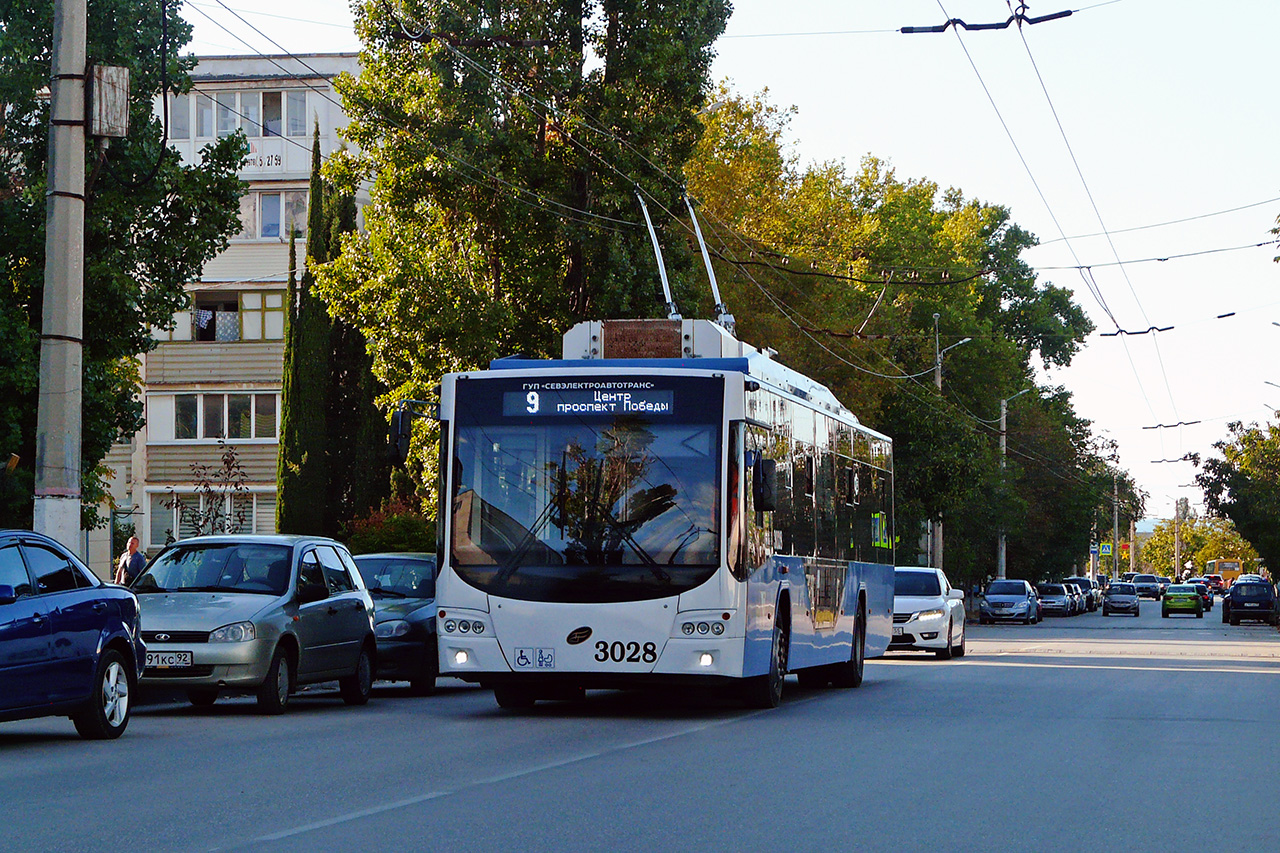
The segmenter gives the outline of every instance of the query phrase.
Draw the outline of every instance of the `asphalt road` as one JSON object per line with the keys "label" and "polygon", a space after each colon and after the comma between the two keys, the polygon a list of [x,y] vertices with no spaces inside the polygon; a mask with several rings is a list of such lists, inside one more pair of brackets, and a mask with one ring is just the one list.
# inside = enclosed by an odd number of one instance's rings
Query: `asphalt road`
{"label": "asphalt road", "polygon": [[306,694],[283,717],[259,718],[250,699],[223,700],[209,710],[165,702],[139,708],[121,741],[82,743],[65,719],[0,724],[0,850],[126,850],[593,850],[1035,850],[1280,850],[1274,802],[1275,733],[1280,714],[1280,634],[1266,626],[1223,626],[1217,608],[1203,618],[1160,619],[1159,607],[1145,604],[1141,618],[1082,615],[1029,626],[969,626],[968,656],[948,663],[910,652],[870,662],[862,689],[802,691],[791,680],[781,709],[746,712],[719,697],[592,692],[583,703],[541,703],[526,716],[502,713],[487,692],[452,681],[435,697],[411,698],[393,686],[379,687],[367,708],[346,708],[334,693]]}

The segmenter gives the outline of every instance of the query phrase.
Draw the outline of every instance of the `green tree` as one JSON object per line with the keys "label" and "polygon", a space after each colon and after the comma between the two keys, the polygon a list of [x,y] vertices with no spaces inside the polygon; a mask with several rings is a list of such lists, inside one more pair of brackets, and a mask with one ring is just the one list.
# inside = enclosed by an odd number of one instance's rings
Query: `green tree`
{"label": "green tree", "polygon": [[[239,230],[238,200],[243,188],[236,175],[246,149],[242,136],[228,137],[204,149],[199,164],[185,165],[171,151],[163,157],[163,125],[153,114],[153,102],[162,88],[161,23],[154,6],[130,0],[94,0],[88,8],[87,51],[93,62],[130,68],[130,136],[85,154],[89,184],[85,208],[84,318],[82,441],[83,526],[99,526],[97,506],[106,496],[106,469],[99,465],[113,442],[136,432],[143,424],[136,356],[153,348],[152,327],[169,327],[174,313],[190,305],[184,286],[199,279],[204,264],[227,246],[227,237]],[[29,527],[31,523],[37,380],[43,288],[48,100],[44,97],[51,66],[52,2],[0,2],[0,245],[0,451],[0,456],[19,455],[20,463],[0,493],[0,526]],[[178,56],[191,33],[176,4],[167,4],[167,79],[170,89],[187,91],[194,58]]]}
{"label": "green tree", "polygon": [[1228,424],[1229,437],[1213,445],[1223,456],[1203,461],[1195,482],[1204,490],[1206,508],[1212,513],[1229,519],[1239,533],[1271,567],[1280,565],[1280,424],[1274,423],[1245,425],[1239,421]]}
{"label": "green tree", "polygon": [[[668,176],[679,175],[702,129],[696,114],[705,101],[712,47],[730,12],[727,0],[570,0],[429,4],[413,0],[393,5],[369,0],[357,8],[357,29],[365,45],[361,75],[336,81],[351,121],[346,134],[360,149],[330,161],[327,174],[348,190],[371,179],[373,200],[364,210],[366,231],[344,238],[342,255],[316,276],[334,315],[351,323],[367,337],[378,377],[388,386],[387,402],[410,397],[429,401],[441,373],[479,367],[498,355],[544,356],[557,352],[560,333],[585,318],[654,316],[662,309],[658,273],[634,194],[639,184],[660,231],[679,302],[688,293],[692,259],[683,240],[670,240],[671,212],[681,210],[680,187]],[[414,469],[424,482],[435,466],[435,451],[416,440]]]}

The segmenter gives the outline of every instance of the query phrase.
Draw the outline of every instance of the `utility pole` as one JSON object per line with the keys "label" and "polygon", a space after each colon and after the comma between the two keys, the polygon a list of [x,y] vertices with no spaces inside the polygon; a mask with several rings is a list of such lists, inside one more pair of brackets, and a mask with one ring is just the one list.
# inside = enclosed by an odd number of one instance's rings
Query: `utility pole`
{"label": "utility pole", "polygon": [[50,535],[83,557],[85,549],[81,534],[81,436],[85,150],[85,95],[87,0],[54,0],[50,124],[49,130],[45,262],[35,466],[34,530]]}
{"label": "utility pole", "polygon": [[1112,567],[1111,576],[1114,580],[1118,575],[1119,555],[1119,544],[1118,539],[1119,535],[1118,508],[1119,504],[1118,483],[1118,473],[1113,470],[1113,528],[1112,551]]}
{"label": "utility pole", "polygon": [[[941,398],[942,391],[942,356],[951,349],[971,341],[971,337],[965,337],[956,343],[941,349],[938,328],[939,314],[934,312],[933,316],[935,335],[935,358],[934,373],[935,385]],[[930,566],[941,569],[943,565],[943,526],[941,516],[931,522],[932,532],[930,538]]]}
{"label": "utility pole", "polygon": [[1175,502],[1174,551],[1174,577],[1176,578],[1178,568],[1182,563],[1181,554],[1182,549],[1181,534],[1182,508],[1182,500],[1178,498]]}
{"label": "utility pole", "polygon": [[[1009,398],[1002,399],[1000,405],[1000,418],[999,439],[1001,476],[1002,486],[1004,481],[1004,472],[1006,465],[1007,408],[1010,401],[1032,389],[1023,389]],[[1006,534],[1002,525],[998,533],[997,554],[997,578],[1002,579],[1006,578]]]}
{"label": "utility pole", "polygon": [[1137,555],[1138,549],[1136,541],[1136,521],[1131,518],[1129,526],[1129,571],[1137,574]]}

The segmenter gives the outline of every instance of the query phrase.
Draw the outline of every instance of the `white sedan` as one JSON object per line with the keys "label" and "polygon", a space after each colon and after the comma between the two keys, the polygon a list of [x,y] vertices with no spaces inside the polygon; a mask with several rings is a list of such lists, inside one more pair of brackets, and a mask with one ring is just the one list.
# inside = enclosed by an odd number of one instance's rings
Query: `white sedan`
{"label": "white sedan", "polygon": [[928,567],[896,567],[893,628],[889,651],[909,649],[934,651],[941,660],[964,656],[965,651],[965,625],[964,594],[962,590],[952,588],[942,570]]}

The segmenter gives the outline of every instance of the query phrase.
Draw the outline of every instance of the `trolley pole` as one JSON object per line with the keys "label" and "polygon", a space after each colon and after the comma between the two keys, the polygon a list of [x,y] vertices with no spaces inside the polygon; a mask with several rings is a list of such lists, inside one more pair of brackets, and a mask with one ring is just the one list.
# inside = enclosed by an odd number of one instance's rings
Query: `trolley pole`
{"label": "trolley pole", "polygon": [[80,532],[84,210],[85,168],[85,91],[87,0],[54,0],[50,122],[48,155],[45,263],[37,422],[33,527],[83,556],[85,549]]}

